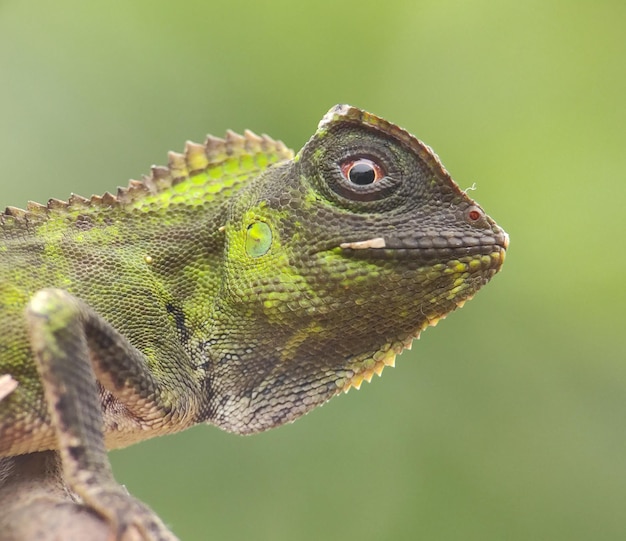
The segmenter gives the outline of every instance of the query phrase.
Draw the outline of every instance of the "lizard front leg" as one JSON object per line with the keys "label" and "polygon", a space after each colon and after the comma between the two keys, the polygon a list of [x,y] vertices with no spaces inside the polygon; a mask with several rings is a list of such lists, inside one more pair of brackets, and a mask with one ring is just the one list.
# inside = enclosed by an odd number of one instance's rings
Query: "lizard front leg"
{"label": "lizard front leg", "polygon": [[146,425],[170,418],[176,409],[162,385],[148,369],[143,355],[105,321],[84,303],[63,290],[45,289],[36,293],[29,303],[26,315],[31,345],[43,386],[52,424],[56,434],[65,483],[82,499],[84,504],[110,523],[115,541],[139,538],[148,541],[173,541],[175,537],[149,508],[129,495],[114,479],[108,459],[103,430],[103,417],[97,381],[113,394],[136,416],[144,420]]}

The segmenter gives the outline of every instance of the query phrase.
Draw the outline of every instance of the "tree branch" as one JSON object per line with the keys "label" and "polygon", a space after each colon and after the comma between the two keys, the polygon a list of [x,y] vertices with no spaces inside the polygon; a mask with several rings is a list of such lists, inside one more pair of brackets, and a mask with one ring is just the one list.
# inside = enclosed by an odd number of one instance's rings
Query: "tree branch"
{"label": "tree branch", "polygon": [[[55,452],[50,451],[0,459],[0,541],[111,541],[112,531],[105,521],[79,502],[77,497],[70,492],[63,482],[58,456]],[[138,534],[129,532],[124,541],[139,540]]]}

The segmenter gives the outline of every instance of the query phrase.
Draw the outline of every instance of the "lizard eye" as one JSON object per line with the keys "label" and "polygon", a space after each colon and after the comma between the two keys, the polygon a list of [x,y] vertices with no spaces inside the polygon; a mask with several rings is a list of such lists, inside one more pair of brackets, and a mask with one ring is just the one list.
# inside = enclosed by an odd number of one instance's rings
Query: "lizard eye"
{"label": "lizard eye", "polygon": [[363,186],[372,184],[380,180],[386,176],[382,168],[372,160],[364,158],[360,158],[358,159],[352,159],[345,162],[341,165],[341,170],[343,177],[351,183],[356,185]]}

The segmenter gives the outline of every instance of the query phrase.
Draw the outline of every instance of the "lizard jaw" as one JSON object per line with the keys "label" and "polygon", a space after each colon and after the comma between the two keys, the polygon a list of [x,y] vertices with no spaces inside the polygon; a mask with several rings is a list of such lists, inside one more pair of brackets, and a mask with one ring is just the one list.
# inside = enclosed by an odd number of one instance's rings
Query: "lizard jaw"
{"label": "lizard jaw", "polygon": [[[410,349],[414,339],[419,339],[421,332],[427,328],[436,326],[438,322],[446,318],[451,310],[438,316],[430,317],[413,333],[403,340],[399,339],[386,344],[374,354],[357,361],[355,370],[353,375],[344,381],[340,388],[345,394],[352,388],[360,389],[363,381],[370,382],[375,374],[381,376],[385,366],[395,366],[396,356],[406,349]],[[508,245],[508,235],[502,245],[495,245],[499,249],[487,256],[490,262],[483,263],[492,269],[489,279],[504,262]],[[467,301],[472,299],[475,294],[470,294],[454,302],[455,308],[462,308]],[[358,245],[356,249],[367,249],[373,247],[363,245],[378,240],[373,238],[371,241],[363,241],[363,243],[350,243]],[[355,248],[350,245],[350,250]]]}
{"label": "lizard jaw", "polygon": [[[445,319],[447,313],[439,317],[429,319],[416,331],[403,340],[394,341],[385,345],[368,359],[362,362],[363,369],[359,370],[348,380],[344,384],[341,389],[345,394],[352,388],[359,389],[364,381],[370,383],[375,373],[379,378],[386,366],[395,367],[396,356],[406,350],[410,350],[414,339],[419,339],[421,332],[430,326],[436,326],[440,320]],[[462,307],[465,302],[471,299],[470,297],[456,303],[458,307]]]}
{"label": "lizard jaw", "polygon": [[[395,367],[396,356],[406,350],[410,350],[414,339],[419,339],[422,331],[429,327],[435,327],[442,320],[446,318],[447,313],[437,317],[428,319],[418,330],[403,341],[399,341],[388,344],[374,354],[370,359],[363,362],[364,368],[356,373],[344,383],[340,390],[345,394],[352,388],[359,390],[364,381],[370,383],[375,373],[379,378],[386,366]],[[473,299],[473,295],[456,302],[456,307],[461,308],[469,300]]]}

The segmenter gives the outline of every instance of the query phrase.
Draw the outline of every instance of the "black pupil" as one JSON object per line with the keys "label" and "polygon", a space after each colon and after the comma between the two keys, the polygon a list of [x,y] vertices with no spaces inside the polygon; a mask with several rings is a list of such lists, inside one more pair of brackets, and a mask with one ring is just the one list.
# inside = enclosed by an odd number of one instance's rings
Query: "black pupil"
{"label": "black pupil", "polygon": [[352,183],[359,185],[366,185],[371,184],[375,181],[376,175],[374,168],[370,163],[362,161],[356,163],[350,168],[349,173],[349,178]]}

